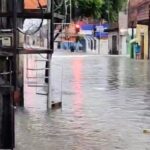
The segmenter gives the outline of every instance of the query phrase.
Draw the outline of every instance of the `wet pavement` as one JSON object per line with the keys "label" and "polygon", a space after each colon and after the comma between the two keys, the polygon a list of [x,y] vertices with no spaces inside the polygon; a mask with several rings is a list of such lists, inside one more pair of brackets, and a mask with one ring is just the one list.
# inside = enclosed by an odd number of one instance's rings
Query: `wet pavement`
{"label": "wet pavement", "polygon": [[[150,67],[150,62],[142,60],[138,61],[123,57],[109,56],[101,56],[69,53],[65,54],[54,54],[52,64],[63,65],[63,69],[62,96],[63,106],[61,110],[56,110],[49,112],[46,111],[46,97],[37,95],[35,94],[37,89],[25,88],[25,109],[16,109],[16,150],[150,150],[150,133],[143,133],[143,130],[150,129]],[[60,71],[58,68],[58,73],[60,76]],[[53,77],[58,77],[55,73]]]}

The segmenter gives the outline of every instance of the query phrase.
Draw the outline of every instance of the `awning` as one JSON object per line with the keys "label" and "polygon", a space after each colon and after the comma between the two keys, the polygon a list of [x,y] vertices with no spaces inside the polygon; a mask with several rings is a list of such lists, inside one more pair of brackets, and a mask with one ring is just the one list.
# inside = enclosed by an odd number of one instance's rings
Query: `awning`
{"label": "awning", "polygon": [[105,29],[104,32],[119,32],[119,28],[107,28],[109,29]]}
{"label": "awning", "polygon": [[140,43],[140,42],[138,38],[133,38],[135,39],[130,40],[130,44],[137,43],[141,44]]}

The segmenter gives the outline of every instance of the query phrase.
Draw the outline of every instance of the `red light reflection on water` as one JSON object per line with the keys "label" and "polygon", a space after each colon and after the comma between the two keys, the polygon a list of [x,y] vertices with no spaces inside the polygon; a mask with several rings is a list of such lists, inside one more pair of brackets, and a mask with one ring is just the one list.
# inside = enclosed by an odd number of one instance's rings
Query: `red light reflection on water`
{"label": "red light reflection on water", "polygon": [[81,58],[79,58],[77,59],[72,62],[73,76],[73,87],[75,94],[74,101],[74,105],[75,115],[81,115],[81,111],[83,103],[83,93],[81,85],[82,85],[82,80],[83,64],[83,59]]}
{"label": "red light reflection on water", "polygon": [[24,59],[24,82],[25,80],[24,88],[24,92],[26,96],[25,97],[25,105],[28,107],[33,107],[36,103],[36,88],[34,87],[29,87],[28,85],[31,81],[35,81],[36,80],[31,78],[31,79],[28,77],[36,77],[36,72],[34,72],[30,70],[27,69],[32,68],[36,68],[36,64],[35,59],[37,58],[33,55],[34,56],[30,55],[28,57],[27,55]]}

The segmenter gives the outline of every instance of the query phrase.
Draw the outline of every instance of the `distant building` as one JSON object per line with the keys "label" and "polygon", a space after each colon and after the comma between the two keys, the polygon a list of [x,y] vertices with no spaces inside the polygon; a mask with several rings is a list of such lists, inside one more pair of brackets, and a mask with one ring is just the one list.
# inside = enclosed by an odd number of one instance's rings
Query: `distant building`
{"label": "distant building", "polygon": [[[134,38],[137,38],[139,43],[141,47],[141,58],[144,59],[149,59],[150,57],[150,17],[150,0],[130,0],[129,3],[129,15],[128,19],[129,23],[129,28],[136,28],[136,34]],[[133,32],[132,34],[134,34]]]}
{"label": "distant building", "polygon": [[108,36],[108,42],[109,54],[116,55],[128,55],[127,46],[128,29],[128,15],[126,10],[119,12],[118,17],[118,22],[114,23],[112,23],[110,24],[108,29],[104,30],[109,33]]}
{"label": "distant building", "polygon": [[104,31],[107,32],[108,32],[108,46],[109,52],[107,53],[114,55],[118,55],[119,53],[119,26],[117,21],[116,23],[112,23],[109,27],[109,28]]}
{"label": "distant building", "polygon": [[108,33],[103,31],[108,28],[108,24],[92,23],[90,24],[83,24],[81,25],[80,34],[83,38],[84,37],[85,42],[83,43],[85,43],[84,50],[85,51],[89,53],[93,52],[99,54],[107,55],[108,53]]}

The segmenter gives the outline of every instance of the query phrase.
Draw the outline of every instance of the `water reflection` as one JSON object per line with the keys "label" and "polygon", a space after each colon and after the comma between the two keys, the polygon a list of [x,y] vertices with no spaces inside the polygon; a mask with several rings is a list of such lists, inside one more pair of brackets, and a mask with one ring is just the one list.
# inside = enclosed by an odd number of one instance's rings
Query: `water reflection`
{"label": "water reflection", "polygon": [[108,89],[113,90],[117,90],[119,87],[119,77],[120,69],[119,71],[120,63],[118,60],[119,59],[114,58],[110,58],[109,60],[108,58],[108,65],[107,69],[108,69],[107,77],[108,85]]}
{"label": "water reflection", "polygon": [[79,59],[77,59],[73,61],[71,67],[72,65],[73,79],[73,90],[75,93],[74,98],[73,102],[74,100],[74,106],[73,104],[74,108],[74,112],[76,113],[78,113],[82,110],[83,100],[83,93],[81,85],[82,85],[82,77],[83,79],[82,75],[83,70],[82,66],[83,68],[83,61],[80,57]]}
{"label": "water reflection", "polygon": [[143,129],[150,128],[150,103],[149,99],[150,95],[150,70],[149,68],[150,62],[146,61],[137,61],[126,58],[116,57],[86,56],[76,55],[69,57],[69,53],[68,56],[62,57],[54,57],[53,61],[64,65],[63,88],[63,107],[62,111],[53,111],[46,115],[46,102],[45,97],[33,97],[32,99],[26,94],[26,111],[16,111],[16,128],[17,146],[16,150],[36,149],[37,150],[49,149],[56,150],[64,149],[65,150],[117,150],[115,149],[124,150],[142,150],[149,149],[150,135],[143,135]]}

